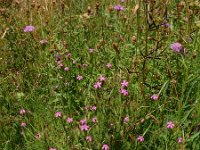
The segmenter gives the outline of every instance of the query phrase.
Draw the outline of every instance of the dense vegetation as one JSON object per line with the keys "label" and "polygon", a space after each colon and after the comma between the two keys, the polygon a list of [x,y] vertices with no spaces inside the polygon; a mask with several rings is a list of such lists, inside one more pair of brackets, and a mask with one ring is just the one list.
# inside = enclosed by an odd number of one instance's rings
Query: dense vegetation
{"label": "dense vegetation", "polygon": [[1,6],[0,11],[1,15],[0,70],[0,149],[7,150],[79,150],[89,149],[118,150],[160,150],[164,149],[172,150],[179,149],[200,150],[200,145],[200,88],[200,4],[198,0],[176,0],[172,1],[164,0],[104,0],[100,1],[94,0],[48,0],[15,0],[11,1],[1,0]]}

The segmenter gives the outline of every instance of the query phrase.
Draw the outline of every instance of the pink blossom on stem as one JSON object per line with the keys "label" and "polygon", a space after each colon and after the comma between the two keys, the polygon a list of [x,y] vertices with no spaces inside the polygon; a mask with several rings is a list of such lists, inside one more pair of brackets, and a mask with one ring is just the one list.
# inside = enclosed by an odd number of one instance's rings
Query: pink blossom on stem
{"label": "pink blossom on stem", "polygon": [[84,78],[80,75],[78,75],[77,77],[77,81],[78,79],[79,81],[83,79]]}
{"label": "pink blossom on stem", "polygon": [[24,122],[22,122],[21,125],[21,127],[26,127],[28,125]]}
{"label": "pink blossom on stem", "polygon": [[96,89],[100,89],[102,85],[102,83],[100,82],[96,82],[94,85],[95,90]]}
{"label": "pink blossom on stem", "polygon": [[72,123],[73,122],[73,118],[68,117],[66,121],[69,123]]}
{"label": "pink blossom on stem", "polygon": [[123,11],[124,9],[124,7],[118,4],[119,5],[115,5],[114,8],[116,11]]}
{"label": "pink blossom on stem", "polygon": [[96,106],[91,106],[90,110],[94,110],[92,111],[96,110]]}
{"label": "pink blossom on stem", "polygon": [[94,49],[93,48],[89,48],[89,52],[92,53],[93,53]]}
{"label": "pink blossom on stem", "polygon": [[49,148],[49,150],[58,150],[55,148]]}
{"label": "pink blossom on stem", "polygon": [[40,39],[40,44],[47,44],[49,42],[45,39],[41,40]]}
{"label": "pink blossom on stem", "polygon": [[86,124],[87,121],[85,117],[84,119],[80,120],[80,125],[82,125]]}
{"label": "pink blossom on stem", "polygon": [[64,66],[61,62],[58,66],[61,68]]}
{"label": "pink blossom on stem", "polygon": [[65,67],[64,69],[65,71],[69,71],[69,67]]}
{"label": "pink blossom on stem", "polygon": [[55,115],[56,119],[57,118],[62,116],[62,112],[56,112]]}
{"label": "pink blossom on stem", "polygon": [[25,115],[26,114],[26,110],[25,109],[21,109],[20,112],[21,115]]}
{"label": "pink blossom on stem", "polygon": [[41,134],[39,133],[38,132],[35,136],[36,139],[40,139],[41,138]]}
{"label": "pink blossom on stem", "polygon": [[92,120],[93,123],[96,123],[97,122],[97,118],[95,117],[93,117]]}
{"label": "pink blossom on stem", "polygon": [[129,121],[129,117],[127,115],[123,120],[124,123],[128,123]]}
{"label": "pink blossom on stem", "polygon": [[175,125],[172,121],[168,121],[170,122],[167,122],[167,127],[168,129],[172,129],[176,126]]}
{"label": "pink blossom on stem", "polygon": [[122,87],[128,87],[128,82],[125,80],[124,79],[121,83]]}
{"label": "pink blossom on stem", "polygon": [[102,149],[103,150],[109,150],[109,146],[107,144],[103,144]]}
{"label": "pink blossom on stem", "polygon": [[178,137],[177,140],[177,141],[179,144],[182,143],[182,139],[183,141],[182,137]]}
{"label": "pink blossom on stem", "polygon": [[88,131],[89,130],[89,126],[85,124],[84,125],[80,125],[81,132],[82,131]]}
{"label": "pink blossom on stem", "polygon": [[29,25],[24,28],[24,32],[31,32],[35,30],[35,27],[31,25]]}
{"label": "pink blossom on stem", "polygon": [[83,108],[84,110],[88,110],[88,106],[84,106]]}
{"label": "pink blossom on stem", "polygon": [[87,68],[88,66],[88,64],[82,64],[82,67]]}
{"label": "pink blossom on stem", "polygon": [[91,142],[92,142],[92,137],[90,136],[86,136],[86,141]]}
{"label": "pink blossom on stem", "polygon": [[98,79],[101,83],[102,82],[105,81],[105,77],[102,75],[100,75]]}
{"label": "pink blossom on stem", "polygon": [[141,135],[139,135],[137,139],[139,142],[143,142],[144,141],[144,137]]}
{"label": "pink blossom on stem", "polygon": [[157,94],[153,94],[151,97],[152,100],[158,100],[159,99],[159,95]]}
{"label": "pink blossom on stem", "polygon": [[183,48],[182,44],[181,44],[177,42],[172,44],[171,43],[170,48],[176,53],[178,53],[182,51],[183,49]]}
{"label": "pink blossom on stem", "polygon": [[120,89],[120,93],[124,95],[125,96],[129,95],[128,94],[128,91],[125,89]]}
{"label": "pink blossom on stem", "polygon": [[111,68],[112,66],[112,64],[111,63],[107,63],[106,66],[107,68]]}

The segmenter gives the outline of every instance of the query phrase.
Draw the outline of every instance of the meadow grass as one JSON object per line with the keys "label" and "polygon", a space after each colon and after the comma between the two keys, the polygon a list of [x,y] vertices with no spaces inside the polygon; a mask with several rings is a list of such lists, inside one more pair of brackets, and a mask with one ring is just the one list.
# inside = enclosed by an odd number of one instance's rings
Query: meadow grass
{"label": "meadow grass", "polygon": [[1,16],[0,87],[0,149],[7,150],[84,150],[89,149],[118,150],[173,150],[177,149],[194,150],[200,149],[200,95],[200,3],[196,0],[175,1],[161,0],[123,0],[104,0],[100,1],[94,0],[37,0],[33,1],[25,0],[15,0],[11,1],[1,0],[0,8]]}

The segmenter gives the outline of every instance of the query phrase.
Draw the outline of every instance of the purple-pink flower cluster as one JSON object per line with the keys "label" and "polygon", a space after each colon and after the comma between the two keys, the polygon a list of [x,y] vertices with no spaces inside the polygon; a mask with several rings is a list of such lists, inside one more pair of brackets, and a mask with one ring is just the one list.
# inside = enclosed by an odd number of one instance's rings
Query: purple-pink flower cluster
{"label": "purple-pink flower cluster", "polygon": [[120,93],[124,95],[124,96],[128,96],[128,90],[127,92],[128,82],[125,80],[124,80],[121,82],[121,86]]}
{"label": "purple-pink flower cluster", "polygon": [[105,81],[105,77],[102,75],[101,74],[98,78],[98,80],[99,81],[95,82],[94,87],[96,89],[100,89],[101,88],[104,81]]}

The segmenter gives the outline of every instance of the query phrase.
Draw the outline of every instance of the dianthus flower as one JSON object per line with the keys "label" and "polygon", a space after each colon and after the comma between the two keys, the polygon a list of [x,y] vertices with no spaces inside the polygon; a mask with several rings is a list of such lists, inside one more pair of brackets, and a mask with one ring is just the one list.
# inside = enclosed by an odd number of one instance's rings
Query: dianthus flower
{"label": "dianthus flower", "polygon": [[68,117],[66,121],[69,123],[72,123],[73,122],[73,118]]}
{"label": "dianthus flower", "polygon": [[129,95],[128,94],[128,91],[125,89],[120,89],[120,93],[124,95],[125,96]]}
{"label": "dianthus flower", "polygon": [[35,30],[35,27],[31,25],[28,26],[27,25],[24,29],[24,32],[31,32]]}
{"label": "dianthus flower", "polygon": [[183,49],[183,48],[182,44],[181,44],[177,42],[172,44],[171,43],[170,47],[174,52],[178,53],[182,51]]}
{"label": "dianthus flower", "polygon": [[83,79],[83,77],[79,75],[77,76],[77,80],[79,80],[79,81]]}
{"label": "dianthus flower", "polygon": [[88,131],[89,130],[89,126],[85,124],[84,125],[80,125],[81,132],[82,131]]}
{"label": "dianthus flower", "polygon": [[62,112],[56,112],[55,115],[56,119],[57,118],[62,116]]}
{"label": "dianthus flower", "polygon": [[102,84],[101,82],[96,82],[94,85],[95,90],[96,89],[100,89]]}
{"label": "dianthus flower", "polygon": [[144,141],[144,137],[141,135],[139,135],[137,139],[139,142],[143,142]]}
{"label": "dianthus flower", "polygon": [[124,7],[118,4],[119,5],[115,5],[114,8],[116,11],[123,11],[124,9]]}
{"label": "dianthus flower", "polygon": [[128,82],[125,80],[124,79],[121,83],[122,87],[128,87]]}
{"label": "dianthus flower", "polygon": [[109,146],[107,144],[103,144],[102,149],[103,150],[109,150]]}
{"label": "dianthus flower", "polygon": [[168,121],[170,122],[167,122],[167,128],[169,129],[173,129],[175,125],[174,124],[172,121]]}
{"label": "dianthus flower", "polygon": [[159,95],[157,94],[153,94],[151,97],[152,100],[158,100],[159,99]]}
{"label": "dianthus flower", "polygon": [[92,142],[92,137],[90,136],[86,136],[86,141],[91,142]]}

